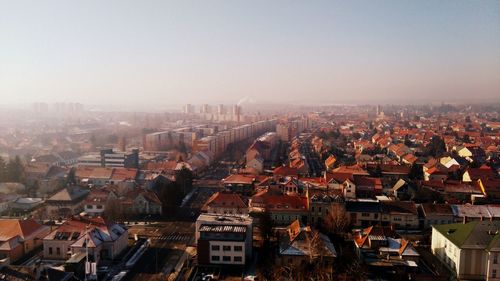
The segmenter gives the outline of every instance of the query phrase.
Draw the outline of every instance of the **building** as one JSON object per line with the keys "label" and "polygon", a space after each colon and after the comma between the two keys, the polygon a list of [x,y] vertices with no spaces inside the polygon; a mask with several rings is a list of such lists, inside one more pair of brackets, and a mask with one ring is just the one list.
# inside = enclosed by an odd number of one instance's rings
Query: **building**
{"label": "building", "polygon": [[78,187],[73,187],[65,188],[46,200],[46,212],[49,218],[54,218],[65,217],[80,213],[84,210],[85,198],[89,195],[89,190]]}
{"label": "building", "polygon": [[431,247],[432,253],[448,267],[456,276],[460,280],[477,280],[496,281],[500,280],[500,222],[492,220],[485,220],[483,221],[474,221],[466,223],[461,223],[437,225],[432,225],[432,236]]}
{"label": "building", "polygon": [[337,255],[335,248],[328,237],[323,234],[313,230],[308,226],[302,226],[297,219],[286,228],[286,232],[281,235],[279,247],[279,255],[277,259],[277,263],[282,266],[290,266],[297,267],[305,264],[320,263],[325,270],[330,271],[333,269],[333,262]]}
{"label": "building", "polygon": [[289,225],[296,220],[298,220],[303,223],[306,223],[309,215],[308,198],[304,196],[294,195],[289,195],[284,193],[280,190],[275,188],[267,188],[258,192],[258,193],[251,197],[249,204],[250,211],[254,213],[267,212],[275,225]]}
{"label": "building", "polygon": [[202,211],[208,213],[212,214],[227,215],[225,214],[234,215],[248,215],[248,207],[239,195],[235,193],[227,192],[216,192],[209,198],[202,208]]}
{"label": "building", "polygon": [[139,150],[137,149],[132,150],[130,153],[126,152],[114,152],[113,149],[102,149],[99,154],[90,154],[82,156],[78,159],[78,165],[81,166],[104,167],[116,167],[135,168],[139,168]]}
{"label": "building", "polygon": [[77,259],[81,260],[85,259],[86,250],[87,246],[85,242],[88,238],[88,246],[89,260],[94,261],[98,263],[102,260],[113,260],[127,247],[128,239],[128,231],[124,226],[114,223],[106,221],[100,217],[92,218],[84,216],[74,216],[67,220],[58,228],[43,238],[43,258],[49,260],[60,260]]}
{"label": "building", "polygon": [[196,231],[195,235],[197,246],[198,263],[205,265],[211,264],[214,265],[243,265],[250,261],[252,256],[252,239],[253,235],[252,226],[253,219],[248,216],[223,216],[215,214],[201,214],[196,221]]}
{"label": "building", "polygon": [[429,228],[433,225],[446,224],[450,224],[455,222],[454,214],[450,205],[448,204],[427,203],[423,203],[420,207],[422,212],[423,218],[423,223],[425,228]]}
{"label": "building", "polygon": [[21,220],[15,219],[0,219],[0,260],[7,259],[7,264],[18,260],[41,245],[41,239],[49,233],[50,229],[49,227],[42,225],[32,219]]}

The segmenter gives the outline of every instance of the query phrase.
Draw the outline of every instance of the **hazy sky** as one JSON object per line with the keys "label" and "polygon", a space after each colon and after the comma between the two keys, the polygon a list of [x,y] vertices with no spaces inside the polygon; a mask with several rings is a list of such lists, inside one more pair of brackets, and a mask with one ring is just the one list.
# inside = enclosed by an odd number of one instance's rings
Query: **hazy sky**
{"label": "hazy sky", "polygon": [[35,101],[76,101],[84,103],[147,104],[163,105],[185,103],[226,102],[230,104],[248,96],[257,102],[324,103],[378,101],[388,102],[437,100],[452,101],[458,99],[500,101],[500,0],[442,1],[435,0],[298,1],[210,1],[146,1],[101,1],[46,1],[0,0],[0,103],[21,103]]}

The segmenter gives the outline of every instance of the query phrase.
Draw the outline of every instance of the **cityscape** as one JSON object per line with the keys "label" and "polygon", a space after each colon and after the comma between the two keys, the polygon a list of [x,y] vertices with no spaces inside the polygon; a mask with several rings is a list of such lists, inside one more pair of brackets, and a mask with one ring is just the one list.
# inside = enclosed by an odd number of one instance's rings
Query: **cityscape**
{"label": "cityscape", "polygon": [[145,281],[351,281],[470,280],[500,281],[500,2],[496,1],[285,1],[64,1],[1,1],[0,10],[0,74],[0,281]]}

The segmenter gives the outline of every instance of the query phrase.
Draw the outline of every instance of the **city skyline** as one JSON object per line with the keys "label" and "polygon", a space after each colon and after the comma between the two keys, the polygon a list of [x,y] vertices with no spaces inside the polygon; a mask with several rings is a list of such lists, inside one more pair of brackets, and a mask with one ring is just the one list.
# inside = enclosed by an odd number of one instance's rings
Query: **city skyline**
{"label": "city skyline", "polygon": [[307,104],[366,103],[497,102],[500,91],[500,1],[444,1],[399,3],[395,1],[366,1],[301,3],[293,1],[211,2],[150,2],[146,5],[132,2],[43,2],[28,1],[0,3],[0,35],[5,39],[0,50],[0,82],[1,104],[19,104],[35,102],[79,102],[85,104],[109,104],[119,106],[161,107],[186,104],[221,103],[232,104],[246,98],[256,103]]}

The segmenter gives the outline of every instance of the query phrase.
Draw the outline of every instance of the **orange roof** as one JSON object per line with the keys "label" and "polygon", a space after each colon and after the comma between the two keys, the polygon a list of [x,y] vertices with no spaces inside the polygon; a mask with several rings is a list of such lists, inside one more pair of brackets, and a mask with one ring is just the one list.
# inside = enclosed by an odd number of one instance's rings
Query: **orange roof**
{"label": "orange roof", "polygon": [[121,181],[126,180],[135,180],[137,176],[138,172],[138,169],[126,168],[114,168],[112,173],[111,178],[113,180],[117,180]]}
{"label": "orange roof", "polygon": [[243,209],[248,207],[246,205],[238,194],[234,193],[226,192],[217,192],[211,196],[204,205],[202,209],[206,211],[208,207],[223,208],[239,208]]}
{"label": "orange roof", "polygon": [[0,241],[7,241],[17,236],[22,237],[20,238],[25,239],[31,235],[47,227],[40,224],[32,219],[21,220],[15,219],[2,219],[0,222]]}

